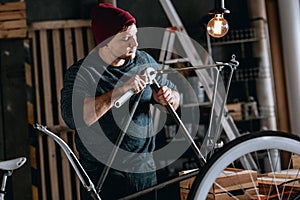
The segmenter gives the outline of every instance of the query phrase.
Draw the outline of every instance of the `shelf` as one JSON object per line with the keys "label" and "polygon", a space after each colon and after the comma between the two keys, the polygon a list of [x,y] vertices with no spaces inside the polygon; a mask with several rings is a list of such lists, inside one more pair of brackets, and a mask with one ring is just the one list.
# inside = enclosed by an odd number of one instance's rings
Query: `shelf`
{"label": "shelf", "polygon": [[[249,67],[245,68],[240,68],[236,69],[232,77],[232,83],[242,81],[246,81],[257,80],[259,73],[259,67]],[[225,71],[223,71],[223,77],[224,81],[228,80],[229,74],[231,72]]]}
{"label": "shelf", "polygon": [[253,28],[251,28],[247,29],[233,30],[229,31],[227,35],[221,38],[211,38],[211,45],[220,45],[231,44],[235,44],[242,43],[259,41],[262,37],[260,32]]}
{"label": "shelf", "polygon": [[246,122],[258,120],[264,119],[268,118],[265,116],[259,116],[255,118],[244,119],[238,120],[233,120],[238,123],[241,122]]}

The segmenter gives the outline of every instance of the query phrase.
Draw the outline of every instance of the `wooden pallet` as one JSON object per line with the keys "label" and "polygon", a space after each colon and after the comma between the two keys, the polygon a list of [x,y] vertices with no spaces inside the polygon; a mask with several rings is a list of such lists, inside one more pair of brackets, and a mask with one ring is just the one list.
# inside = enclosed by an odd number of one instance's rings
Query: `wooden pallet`
{"label": "wooden pallet", "polygon": [[26,11],[26,6],[24,1],[19,1],[21,2],[15,2],[1,3],[0,6],[0,38],[24,38],[27,36],[27,32]]}
{"label": "wooden pallet", "polygon": [[[31,118],[29,121],[41,123],[64,139],[69,146],[75,150],[73,132],[67,129],[60,112],[60,91],[63,86],[63,81],[64,73],[68,67],[72,65],[75,61],[80,59],[87,55],[89,51],[93,49],[95,44],[91,29],[89,20],[64,20],[58,21],[35,22],[28,27],[28,33],[29,39],[28,44],[32,53],[32,63],[26,69],[27,79],[32,78],[32,82],[28,81],[28,85],[32,85],[35,94],[34,99],[34,105],[29,104],[28,108]],[[55,200],[63,199],[68,200],[80,199],[79,192],[79,180],[72,169],[68,160],[62,151],[58,151],[59,147],[51,138],[43,136],[39,136],[36,146],[31,147],[31,151],[36,155],[32,163],[36,163],[33,167],[38,168],[40,175],[40,181],[38,188],[33,187],[34,199],[41,199],[45,200],[48,198]],[[74,180],[76,180],[76,185],[74,188]]]}

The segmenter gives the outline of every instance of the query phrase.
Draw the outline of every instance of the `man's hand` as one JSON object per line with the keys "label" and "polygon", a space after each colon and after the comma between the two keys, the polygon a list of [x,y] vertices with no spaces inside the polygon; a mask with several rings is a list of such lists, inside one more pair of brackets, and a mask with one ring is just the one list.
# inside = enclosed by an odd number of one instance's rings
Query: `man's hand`
{"label": "man's hand", "polygon": [[133,93],[137,93],[136,94],[140,92],[146,87],[147,81],[147,77],[144,75],[136,75],[132,77],[127,81],[125,82],[124,87],[128,88],[127,89],[127,90],[131,90],[135,92]]}
{"label": "man's hand", "polygon": [[153,97],[156,102],[164,106],[168,105],[166,104],[170,104],[175,108],[173,109],[177,109],[179,105],[179,93],[176,91],[172,90],[166,86],[162,86],[159,90],[160,91],[156,92],[154,91],[156,90],[152,89],[153,93]]}

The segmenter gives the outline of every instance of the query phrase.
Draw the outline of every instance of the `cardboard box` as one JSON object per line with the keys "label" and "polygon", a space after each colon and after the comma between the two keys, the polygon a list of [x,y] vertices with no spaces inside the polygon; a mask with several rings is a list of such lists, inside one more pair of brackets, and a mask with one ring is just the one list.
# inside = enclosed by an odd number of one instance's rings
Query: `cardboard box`
{"label": "cardboard box", "polygon": [[228,113],[232,116],[233,120],[238,121],[242,120],[243,119],[242,112],[242,103],[234,103],[230,104],[227,104]]}

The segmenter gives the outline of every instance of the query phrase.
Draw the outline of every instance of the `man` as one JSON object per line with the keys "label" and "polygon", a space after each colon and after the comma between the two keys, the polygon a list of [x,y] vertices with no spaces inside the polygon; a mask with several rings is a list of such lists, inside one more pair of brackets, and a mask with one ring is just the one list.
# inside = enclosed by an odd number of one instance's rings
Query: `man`
{"label": "man", "polygon": [[[179,103],[179,95],[174,84],[162,77],[155,77],[162,87],[157,92],[150,87],[148,77],[144,74],[148,67],[158,70],[158,65],[150,55],[143,51],[138,50],[136,19],[131,14],[110,4],[100,3],[91,11],[92,28],[97,46],[84,60],[80,60],[69,68],[65,75],[64,86],[61,92],[61,104],[62,116],[68,126],[76,131],[76,146],[79,153],[80,161],[95,185],[109,160],[113,147],[124,128],[124,124],[128,119],[127,114],[136,100],[138,105],[127,129],[115,159],[101,190],[100,195],[101,199],[116,199],[144,189],[156,184],[155,164],[152,156],[155,146],[155,141],[150,113],[150,104],[171,105],[177,110]],[[113,103],[129,91],[134,91],[134,95],[120,108],[115,108]],[[88,195],[83,193],[81,199],[89,199]],[[137,101],[135,96],[141,96]]]}

